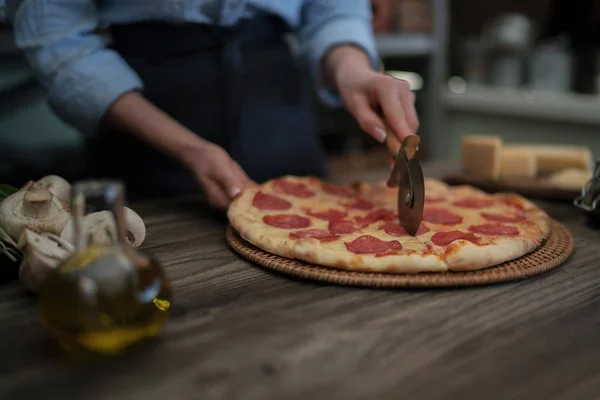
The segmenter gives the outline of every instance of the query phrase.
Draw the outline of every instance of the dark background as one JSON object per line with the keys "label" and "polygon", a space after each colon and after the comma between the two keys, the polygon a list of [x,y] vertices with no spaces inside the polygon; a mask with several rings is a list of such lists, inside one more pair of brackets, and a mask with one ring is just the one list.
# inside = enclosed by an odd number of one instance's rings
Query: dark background
{"label": "dark background", "polygon": [[[68,179],[77,179],[84,157],[77,134],[54,118],[44,104],[43,92],[29,73],[26,65],[11,43],[10,26],[3,24],[0,29],[0,182],[18,183],[50,173],[59,174]],[[449,39],[446,77],[460,75],[462,71],[457,46],[462,38],[479,34],[486,20],[505,12],[516,12],[526,14],[540,29],[540,39],[565,34],[572,40],[575,65],[573,91],[581,93],[594,93],[593,83],[598,67],[597,56],[600,43],[600,1],[590,0],[501,0],[492,1],[474,0],[449,0]],[[344,110],[329,110],[315,105],[320,121],[323,141],[332,159],[348,158],[355,163],[366,162],[365,154],[382,148],[362,132]],[[383,60],[387,68],[406,71],[413,71],[425,76],[426,61],[422,58],[401,58],[387,57]],[[417,93],[417,108],[420,114],[423,110],[423,94]],[[381,153],[376,153],[375,158],[381,164]],[[357,162],[357,153],[361,158]]]}

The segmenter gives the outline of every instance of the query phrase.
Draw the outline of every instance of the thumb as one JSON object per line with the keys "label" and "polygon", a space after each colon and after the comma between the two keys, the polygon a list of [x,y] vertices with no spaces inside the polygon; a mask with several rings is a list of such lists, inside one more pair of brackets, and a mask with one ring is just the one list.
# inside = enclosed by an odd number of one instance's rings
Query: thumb
{"label": "thumb", "polygon": [[225,194],[231,199],[238,195],[245,186],[245,182],[243,177],[236,173],[235,169],[229,164],[226,164],[217,169],[214,176],[214,179],[220,187]]}
{"label": "thumb", "polygon": [[256,186],[256,183],[252,180],[250,179],[246,173],[238,163],[232,159],[231,162],[231,167],[233,171],[233,173],[237,175],[237,178],[241,183],[240,189],[243,190],[250,187]]}

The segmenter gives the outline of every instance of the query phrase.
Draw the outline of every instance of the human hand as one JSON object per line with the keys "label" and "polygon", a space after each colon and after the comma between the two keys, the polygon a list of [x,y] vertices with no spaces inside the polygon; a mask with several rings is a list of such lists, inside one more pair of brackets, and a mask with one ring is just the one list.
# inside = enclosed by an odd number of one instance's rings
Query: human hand
{"label": "human hand", "polygon": [[126,131],[178,161],[192,173],[203,188],[211,205],[219,210],[226,210],[233,198],[241,191],[254,184],[236,162],[222,148],[199,137],[159,109],[137,92],[131,91],[122,96],[113,103],[107,112],[106,118],[109,123]]}
{"label": "human hand", "polygon": [[210,205],[219,210],[226,210],[231,202],[239,192],[256,184],[247,176],[238,163],[234,161],[224,149],[210,142],[203,141],[200,145],[187,152],[184,162],[195,176],[205,192]]}
{"label": "human hand", "polygon": [[[386,137],[386,122],[401,143],[406,136],[416,134],[419,126],[419,122],[414,105],[415,96],[409,87],[408,82],[373,70],[365,53],[358,49],[350,46],[340,46],[329,53],[326,59],[326,67],[331,80],[335,83],[344,105],[348,111],[357,121],[363,130],[380,142],[384,142]],[[381,118],[382,113],[386,121]]]}

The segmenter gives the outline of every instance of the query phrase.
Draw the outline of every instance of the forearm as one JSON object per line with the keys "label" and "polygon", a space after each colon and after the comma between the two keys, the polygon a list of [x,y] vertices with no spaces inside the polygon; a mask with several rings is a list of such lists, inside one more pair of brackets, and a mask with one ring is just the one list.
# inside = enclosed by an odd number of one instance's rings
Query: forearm
{"label": "forearm", "polygon": [[130,91],[119,98],[108,108],[105,118],[105,123],[119,128],[149,144],[187,166],[193,162],[187,158],[193,151],[204,145],[206,141],[202,139],[155,106],[136,91]]}
{"label": "forearm", "polygon": [[351,65],[355,68],[360,68],[371,69],[371,62],[369,56],[361,49],[352,45],[339,45],[341,46],[336,46],[329,50],[324,57],[323,66],[325,72],[325,76],[327,80],[337,86],[337,74],[340,70],[340,66],[347,65]]}
{"label": "forearm", "polygon": [[306,61],[320,100],[329,106],[338,107],[342,104],[334,82],[339,65],[349,62],[357,62],[362,66],[366,62],[371,69],[376,70],[380,69],[380,62],[377,52],[371,26],[371,9],[369,0],[305,0],[303,7],[303,23],[299,30],[299,36],[301,53]]}

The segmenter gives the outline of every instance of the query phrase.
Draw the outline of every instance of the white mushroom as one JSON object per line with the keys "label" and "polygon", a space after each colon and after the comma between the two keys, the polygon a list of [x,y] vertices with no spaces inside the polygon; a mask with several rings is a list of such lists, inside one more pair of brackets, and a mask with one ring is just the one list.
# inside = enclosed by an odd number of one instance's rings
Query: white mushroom
{"label": "white mushroom", "polygon": [[[115,223],[111,213],[108,211],[101,211],[87,214],[83,220],[82,225],[83,233],[87,238],[86,244],[110,245],[117,241],[117,237]],[[138,247],[144,241],[146,233],[145,225],[141,217],[134,211],[128,207],[124,207],[124,212],[126,228],[126,238],[128,243],[133,247]],[[70,220],[65,227],[61,234],[61,238],[73,244],[75,243],[74,230],[74,221]]]}
{"label": "white mushroom", "polygon": [[0,204],[0,225],[13,240],[18,241],[21,234],[26,228],[39,232],[46,232],[60,235],[71,216],[69,206],[50,191],[45,189],[38,189],[33,186],[27,186],[6,198]]}
{"label": "white mushroom", "polygon": [[56,175],[49,175],[45,176],[37,181],[30,181],[26,183],[22,189],[28,190],[32,188],[37,189],[44,189],[48,190],[54,194],[58,198],[69,205],[71,193],[71,185],[68,181],[61,177]]}
{"label": "white mushroom", "polygon": [[56,235],[47,232],[41,233],[37,233],[29,229],[25,229],[22,234],[19,240],[19,246],[22,250],[24,254],[19,271],[19,278],[28,289],[34,292],[37,292],[50,272],[56,268],[75,251],[75,247],[71,244]]}

